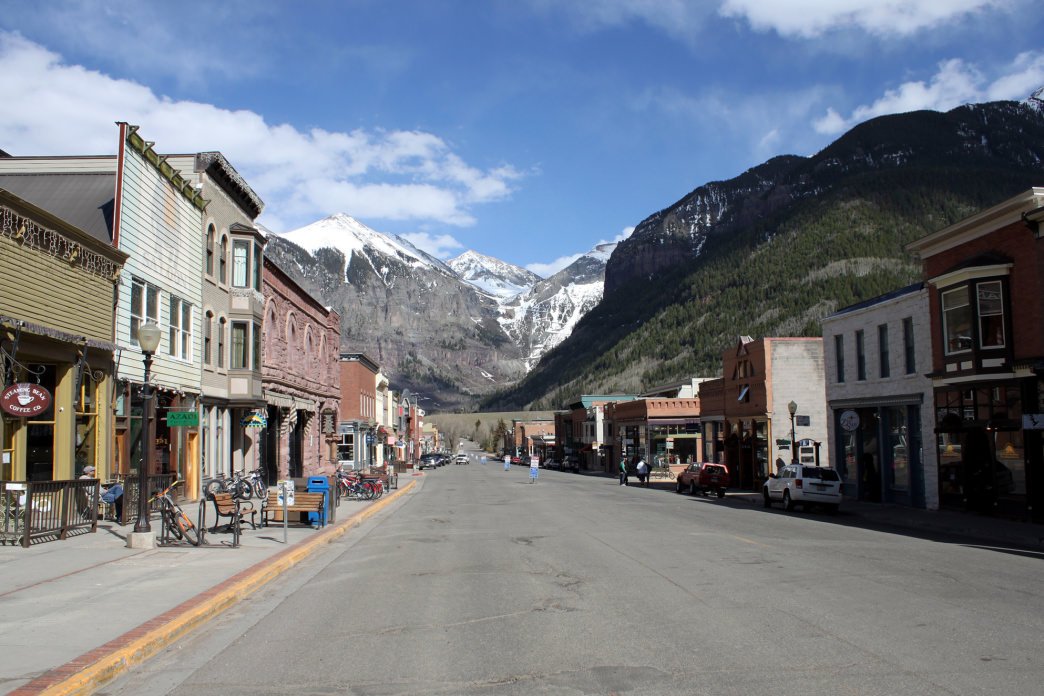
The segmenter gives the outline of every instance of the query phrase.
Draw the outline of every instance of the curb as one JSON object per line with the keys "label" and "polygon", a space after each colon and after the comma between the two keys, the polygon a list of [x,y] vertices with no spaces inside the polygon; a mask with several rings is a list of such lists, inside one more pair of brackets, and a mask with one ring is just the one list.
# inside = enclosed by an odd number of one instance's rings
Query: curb
{"label": "curb", "polygon": [[65,664],[49,670],[24,685],[9,692],[9,696],[45,695],[58,696],[89,694],[133,667],[144,662],[175,641],[200,627],[308,557],[320,547],[335,540],[379,511],[412,488],[416,483],[410,480],[406,485],[341,522],[328,527],[309,539],[257,563],[226,580],[97,648]]}

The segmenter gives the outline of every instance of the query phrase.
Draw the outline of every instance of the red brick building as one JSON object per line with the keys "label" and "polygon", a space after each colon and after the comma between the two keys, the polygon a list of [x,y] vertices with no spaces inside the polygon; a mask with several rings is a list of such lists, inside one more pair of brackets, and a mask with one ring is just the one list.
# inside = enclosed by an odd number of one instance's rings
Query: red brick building
{"label": "red brick building", "polygon": [[380,463],[375,461],[377,414],[377,376],[381,368],[366,355],[358,353],[340,353],[338,366],[340,391],[340,402],[338,412],[338,464],[347,468],[362,469]]}
{"label": "red brick building", "polygon": [[335,466],[334,438],[336,434],[336,415],[340,400],[340,389],[337,369],[340,340],[340,316],[335,310],[324,307],[266,256],[264,260],[263,289],[264,303],[264,343],[262,373],[263,390],[267,408],[267,422],[260,455],[269,482],[289,477],[296,478],[331,474]]}
{"label": "red brick building", "polygon": [[1042,454],[1044,350],[1044,285],[1041,278],[1044,265],[1044,188],[1034,188],[908,245],[922,262],[924,278],[929,288],[933,366],[929,375],[933,383],[939,469],[940,505],[988,512],[999,511],[1044,521],[1044,458]]}

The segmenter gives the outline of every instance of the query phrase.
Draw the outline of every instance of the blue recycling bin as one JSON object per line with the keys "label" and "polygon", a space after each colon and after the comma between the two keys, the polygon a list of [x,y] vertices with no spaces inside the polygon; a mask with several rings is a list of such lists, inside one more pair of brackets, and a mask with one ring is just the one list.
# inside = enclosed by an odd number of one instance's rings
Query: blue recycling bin
{"label": "blue recycling bin", "polygon": [[323,513],[309,512],[308,514],[310,523],[317,526],[322,527],[326,524],[330,501],[330,486],[329,479],[325,477],[310,477],[307,483],[307,492],[322,492],[324,496],[323,501]]}

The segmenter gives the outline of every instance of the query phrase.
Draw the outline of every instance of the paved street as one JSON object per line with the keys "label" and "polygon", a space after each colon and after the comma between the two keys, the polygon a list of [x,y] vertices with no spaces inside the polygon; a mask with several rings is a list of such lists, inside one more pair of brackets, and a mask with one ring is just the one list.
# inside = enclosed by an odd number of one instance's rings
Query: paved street
{"label": "paved street", "polygon": [[106,694],[248,694],[303,693],[402,694],[1026,694],[1041,693],[1044,595],[1040,582],[1042,556],[854,527],[846,514],[767,511],[744,500],[692,498],[660,490],[618,486],[615,480],[542,470],[537,484],[528,483],[528,469],[476,464],[447,466],[422,477],[414,490],[162,655],[105,688]]}

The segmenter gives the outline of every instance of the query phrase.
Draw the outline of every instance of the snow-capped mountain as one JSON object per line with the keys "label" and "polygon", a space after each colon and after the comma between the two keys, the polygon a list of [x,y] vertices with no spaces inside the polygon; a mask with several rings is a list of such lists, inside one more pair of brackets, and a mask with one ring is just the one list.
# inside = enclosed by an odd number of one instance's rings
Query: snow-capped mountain
{"label": "snow-capped mountain", "polygon": [[445,263],[421,250],[408,241],[396,235],[377,232],[364,224],[343,213],[338,213],[300,228],[284,233],[283,237],[311,253],[323,248],[335,249],[345,256],[346,268],[356,258],[369,264],[375,273],[387,282],[390,269],[387,263],[387,259],[395,259],[409,267],[431,269],[450,275],[456,275]]}
{"label": "snow-capped mountain", "polygon": [[536,364],[543,353],[564,340],[581,317],[601,299],[606,260],[616,244],[600,245],[545,281],[523,268],[469,250],[445,264],[399,236],[381,233],[342,213],[282,234],[269,234],[265,255],[321,301],[341,313],[341,349],[368,354],[401,387],[433,396],[429,407],[438,410],[469,404],[475,395],[511,385]]}
{"label": "snow-capped mountain", "polygon": [[528,290],[542,279],[527,269],[469,250],[448,261],[447,265],[455,271],[460,278],[492,296],[504,300],[508,299]]}
{"label": "snow-capped mountain", "polygon": [[617,245],[617,242],[600,244],[554,275],[537,283],[529,290],[501,303],[500,323],[504,330],[521,349],[526,371],[530,370],[544,354],[566,339],[583,316],[600,301],[603,295],[606,263]]}

